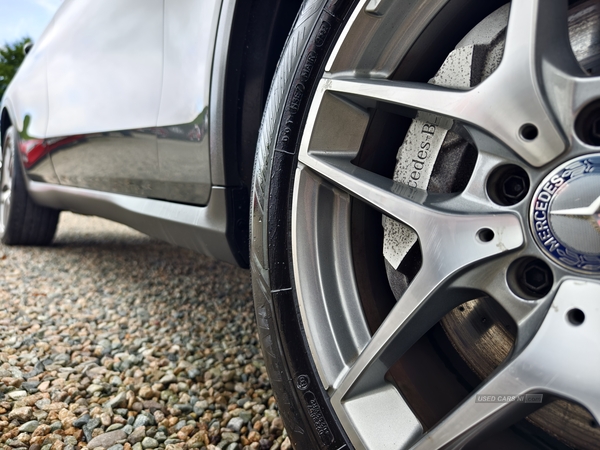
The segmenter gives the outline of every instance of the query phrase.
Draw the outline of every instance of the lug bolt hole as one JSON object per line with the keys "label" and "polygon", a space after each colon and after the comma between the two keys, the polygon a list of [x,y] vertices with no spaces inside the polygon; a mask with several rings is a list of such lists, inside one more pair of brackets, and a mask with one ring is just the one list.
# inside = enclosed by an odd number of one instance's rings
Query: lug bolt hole
{"label": "lug bolt hole", "polygon": [[514,261],[509,267],[507,274],[507,281],[512,291],[519,296],[528,300],[536,300],[544,297],[549,293],[553,285],[553,274],[550,268],[544,261],[530,257],[525,257]]}
{"label": "lug bolt hole", "polygon": [[585,319],[585,315],[583,311],[577,308],[573,308],[567,313],[567,317],[570,323],[576,326],[577,326],[581,325],[584,321]]}
{"label": "lug bolt hole", "polygon": [[536,139],[539,133],[538,129],[535,125],[531,124],[526,124],[522,126],[520,130],[520,134],[521,138],[527,141],[532,141]]}
{"label": "lug bolt hole", "polygon": [[509,206],[517,204],[527,196],[530,186],[530,181],[528,176],[524,169],[516,165],[511,164],[498,167],[491,174],[487,183],[487,191],[490,198],[496,203],[502,206]]}
{"label": "lug bolt hole", "polygon": [[477,233],[477,236],[480,241],[485,243],[489,242],[493,240],[495,235],[493,230],[492,230],[488,228],[482,228],[484,229],[480,229]]}

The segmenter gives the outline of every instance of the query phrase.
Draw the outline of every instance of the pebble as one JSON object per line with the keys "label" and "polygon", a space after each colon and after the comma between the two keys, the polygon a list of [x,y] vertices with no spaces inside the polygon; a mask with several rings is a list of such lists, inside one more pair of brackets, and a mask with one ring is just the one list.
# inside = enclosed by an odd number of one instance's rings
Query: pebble
{"label": "pebble", "polygon": [[20,426],[18,429],[20,432],[33,433],[40,424],[38,421],[34,420],[27,422]]}
{"label": "pebble", "polygon": [[29,394],[33,394],[37,392],[38,392],[38,386],[42,383],[39,381],[26,381],[21,384],[21,387],[26,390]]}
{"label": "pebble", "polygon": [[[253,414],[248,411],[240,411],[239,416],[244,422],[249,422],[251,419],[253,415]],[[264,406],[262,410],[263,412],[264,410]],[[261,413],[256,413],[259,414]],[[262,404],[261,406],[263,406]]]}
{"label": "pebble", "polygon": [[65,435],[63,442],[64,440],[65,445],[70,445],[74,446],[78,444],[77,438],[76,438],[73,436],[67,435],[66,437]]}
{"label": "pebble", "polygon": [[[122,392],[110,399],[105,403],[105,407],[110,407],[111,409],[115,409],[121,407],[125,407],[127,404],[126,393]],[[118,386],[122,383],[121,379],[117,375],[110,378],[112,386]],[[116,383],[113,381],[115,378],[119,380],[119,383]]]}
{"label": "pebble", "polygon": [[188,414],[188,413],[192,412],[193,409],[191,405],[187,404],[176,404],[175,403],[174,408],[179,410],[180,411],[184,414]]}
{"label": "pebble", "polygon": [[142,408],[148,410],[152,413],[153,413],[157,410],[162,410],[164,407],[164,405],[156,401],[151,400],[147,400],[142,402]]}
{"label": "pebble", "polygon": [[9,392],[7,395],[10,399],[15,400],[19,400],[27,396],[27,391],[25,390],[17,390],[15,391]]}
{"label": "pebble", "polygon": [[39,409],[44,410],[46,406],[49,406],[52,402],[47,398],[43,398],[36,402],[35,401],[35,406]]}
{"label": "pebble", "polygon": [[283,422],[282,422],[281,418],[277,417],[273,419],[273,420],[270,427],[269,432],[274,435],[279,436],[283,432],[284,428]]}
{"label": "pebble", "polygon": [[146,449],[152,449],[157,448],[159,444],[157,440],[153,438],[149,437],[145,437],[142,441],[141,443],[143,448]]}
{"label": "pebble", "polygon": [[81,428],[88,423],[90,419],[90,415],[86,413],[79,418],[74,421],[73,422],[73,426],[78,427],[76,428]]}
{"label": "pebble", "polygon": [[143,399],[150,399],[155,395],[154,392],[151,387],[146,385],[147,386],[141,386],[139,389],[138,395]]}
{"label": "pebble", "polygon": [[177,377],[172,373],[168,373],[161,378],[160,378],[159,382],[166,385],[173,383],[177,381]]}
{"label": "pebble", "polygon": [[30,420],[33,414],[33,409],[30,407],[18,407],[20,408],[15,408],[10,412],[8,416],[9,420],[17,420],[21,422],[25,422]]}
{"label": "pebble", "polygon": [[104,386],[95,384],[92,384],[86,389],[89,394],[99,393],[100,392],[104,391]]}
{"label": "pebble", "polygon": [[235,418],[230,419],[228,423],[227,424],[227,428],[228,428],[237,433],[239,433],[241,429],[245,422],[243,418],[237,417],[233,417]]}
{"label": "pebble", "polygon": [[133,427],[136,428],[144,426],[151,425],[152,419],[148,416],[143,414],[139,414],[136,418],[134,422]]}
{"label": "pebble", "polygon": [[112,424],[112,420],[110,415],[109,414],[105,412],[100,415],[100,419],[101,423],[104,427],[108,427]]}
{"label": "pebble", "polygon": [[101,425],[101,421],[97,418],[91,418],[84,426],[83,428],[85,428],[89,430],[93,430]]}
{"label": "pebble", "polygon": [[62,213],[55,243],[49,247],[0,247],[0,375],[4,414],[0,413],[0,448],[43,450],[141,450],[153,448],[219,450],[292,449],[282,429],[257,338],[249,272],[152,239],[126,227],[102,219]]}
{"label": "pebble", "polygon": [[102,447],[106,449],[114,445],[119,441],[124,440],[126,437],[125,433],[121,430],[119,430],[101,434],[95,437],[89,441],[87,445],[90,450],[92,450],[98,447]]}
{"label": "pebble", "polygon": [[239,434],[231,432],[222,432],[221,434],[221,438],[229,442],[236,442],[240,440],[240,438]]}
{"label": "pebble", "polygon": [[134,444],[142,441],[146,434],[146,428],[143,426],[141,426],[136,428],[130,433],[128,437],[128,441],[130,444]]}
{"label": "pebble", "polygon": [[282,443],[281,442],[280,450],[293,450],[291,442],[289,437],[286,437]]}

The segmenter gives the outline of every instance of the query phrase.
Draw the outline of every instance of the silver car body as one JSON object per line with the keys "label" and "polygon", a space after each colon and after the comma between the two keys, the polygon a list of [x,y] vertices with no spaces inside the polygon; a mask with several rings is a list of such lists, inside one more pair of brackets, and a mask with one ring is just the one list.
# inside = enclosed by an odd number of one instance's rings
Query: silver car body
{"label": "silver car body", "polygon": [[7,114],[20,136],[19,147],[30,194],[41,205],[104,217],[127,224],[148,234],[232,263],[236,262],[226,238],[226,194],[223,154],[220,150],[222,84],[234,4],[220,0],[76,0],[65,0],[50,24],[28,55],[5,94],[2,105],[3,117]]}

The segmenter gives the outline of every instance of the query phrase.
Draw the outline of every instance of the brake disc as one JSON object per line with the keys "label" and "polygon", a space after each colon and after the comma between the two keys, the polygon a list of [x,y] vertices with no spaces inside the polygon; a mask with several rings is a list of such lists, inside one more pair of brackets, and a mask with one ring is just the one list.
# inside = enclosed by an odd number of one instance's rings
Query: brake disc
{"label": "brake disc", "polygon": [[[419,113],[412,122],[397,155],[393,179],[402,184],[436,193],[460,192],[465,187],[471,175],[477,153],[460,134],[459,129],[452,120],[426,113]],[[512,328],[491,302],[483,298],[469,301],[447,314],[441,321],[442,327],[454,348],[479,378],[484,379],[509,356],[515,339]],[[470,89],[483,81],[496,70],[502,60],[509,9],[509,3],[488,16],[469,32],[449,55],[429,83],[456,89]],[[578,405],[561,400],[556,400],[527,417],[529,421],[560,440],[576,448],[595,449],[600,439],[600,429],[588,412]],[[569,11],[569,29],[571,44],[577,60],[591,74],[597,75],[600,58],[600,4],[596,0],[576,3]],[[408,254],[418,252],[418,235],[409,227],[383,215],[384,240],[383,249],[389,283],[398,301],[411,281],[403,265],[408,259],[414,265],[414,258],[407,258]]]}

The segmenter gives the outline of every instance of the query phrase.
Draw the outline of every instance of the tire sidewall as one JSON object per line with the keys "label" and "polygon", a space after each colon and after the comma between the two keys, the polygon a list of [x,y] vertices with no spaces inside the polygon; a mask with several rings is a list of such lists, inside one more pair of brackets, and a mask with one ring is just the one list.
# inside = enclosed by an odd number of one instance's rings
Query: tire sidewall
{"label": "tire sidewall", "polygon": [[293,281],[291,257],[291,202],[298,149],[306,116],[326,62],[351,8],[358,0],[308,0],[303,5],[285,46],[274,77],[264,113],[256,151],[251,203],[251,265],[255,308],[260,339],[272,386],[277,397],[281,415],[295,449],[343,449],[352,447],[335,415],[312,360],[302,324]]}

